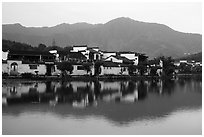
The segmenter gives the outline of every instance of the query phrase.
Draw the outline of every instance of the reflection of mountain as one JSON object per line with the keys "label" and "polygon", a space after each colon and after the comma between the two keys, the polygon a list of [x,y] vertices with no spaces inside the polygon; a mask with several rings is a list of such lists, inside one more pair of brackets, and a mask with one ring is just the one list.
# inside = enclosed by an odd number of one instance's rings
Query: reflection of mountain
{"label": "reflection of mountain", "polygon": [[[7,99],[9,105],[3,106],[3,115],[14,115],[14,116],[29,112],[51,113],[56,114],[61,117],[73,116],[77,118],[85,117],[90,116],[101,116],[106,118],[112,121],[117,124],[127,123],[138,119],[149,118],[163,117],[174,111],[178,109],[187,108],[191,109],[194,108],[200,108],[202,103],[201,91],[202,91],[201,81],[183,80],[177,80],[176,82],[174,81],[169,82],[165,81],[138,81],[136,82],[130,81],[127,83],[120,81],[118,82],[120,86],[120,90],[112,92],[109,90],[95,90],[98,89],[102,89],[102,86],[98,86],[99,83],[83,83],[79,85],[80,89],[73,86],[76,84],[67,83],[63,83],[62,86],[55,87],[56,83],[46,83],[46,89],[53,91],[51,92],[46,91],[42,93],[34,92],[30,92],[26,94],[21,94],[21,97]],[[75,101],[79,101],[86,100],[87,96],[89,100],[86,109],[76,109],[71,105]],[[138,97],[134,102],[126,102],[124,98],[131,95],[134,96],[136,92]],[[103,100],[103,96],[112,96],[116,93],[122,93],[118,96],[107,102]],[[56,101],[56,96],[58,103],[55,107],[51,106],[46,102]],[[93,101],[97,101],[97,107],[92,107],[90,106]],[[37,101],[41,103],[35,104],[31,104],[32,101],[28,101],[28,99]],[[19,100],[19,105],[12,104],[18,102]],[[78,89],[78,91],[74,91],[73,89]],[[84,84],[84,88],[81,86]],[[107,89],[111,89],[110,87]],[[120,97],[120,99],[116,98]]]}

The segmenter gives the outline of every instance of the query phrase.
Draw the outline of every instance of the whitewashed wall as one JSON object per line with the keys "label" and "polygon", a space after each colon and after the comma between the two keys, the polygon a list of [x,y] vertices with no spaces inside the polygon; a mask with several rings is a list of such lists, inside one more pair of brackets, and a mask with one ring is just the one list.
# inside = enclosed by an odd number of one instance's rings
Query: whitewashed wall
{"label": "whitewashed wall", "polygon": [[[79,70],[78,71],[77,66],[83,66],[81,65],[73,65],[73,73],[70,75],[87,75],[87,71],[85,70]],[[94,74],[94,69],[92,65],[91,70],[93,76]],[[89,71],[88,76],[90,73]]]}
{"label": "whitewashed wall", "polygon": [[38,71],[38,74],[41,75],[45,75],[46,73],[46,65],[44,64],[37,64],[37,69],[30,69],[30,68],[29,64],[22,64],[22,61],[12,60],[8,60],[7,62],[9,69],[9,73],[11,70],[11,64],[15,62],[19,65],[18,66],[17,69],[18,73],[22,74],[23,73],[29,73],[36,74],[35,71]]}
{"label": "whitewashed wall", "polygon": [[[120,73],[121,71],[121,67],[105,67],[101,66],[101,75],[105,75],[109,74],[116,75],[121,75]],[[128,75],[129,74],[128,71],[127,67],[125,72],[124,70],[122,74],[123,75]]]}
{"label": "whitewashed wall", "polygon": [[29,73],[36,74],[35,71],[38,71],[38,74],[41,75],[45,75],[46,73],[46,65],[43,64],[39,64],[37,67],[37,69],[30,69],[30,68],[29,64],[21,64],[18,68],[18,72],[21,73],[25,73],[25,72]]}
{"label": "whitewashed wall", "polygon": [[4,52],[2,50],[2,60],[7,60],[8,55],[8,51]]}
{"label": "whitewashed wall", "polygon": [[4,73],[8,73],[9,75],[9,67],[7,63],[5,64],[6,63],[2,63],[2,72]]}
{"label": "whitewashed wall", "polygon": [[135,57],[135,53],[121,53],[120,56],[125,57],[128,59],[132,60],[135,59],[136,55]]}

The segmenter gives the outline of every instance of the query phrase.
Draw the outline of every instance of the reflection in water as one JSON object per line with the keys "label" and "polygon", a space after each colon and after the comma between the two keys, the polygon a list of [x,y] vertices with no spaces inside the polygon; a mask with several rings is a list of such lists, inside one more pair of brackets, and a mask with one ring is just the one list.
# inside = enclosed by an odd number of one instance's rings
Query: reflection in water
{"label": "reflection in water", "polygon": [[[24,113],[37,113],[46,114],[48,113],[55,114],[59,117],[65,119],[72,116],[78,119],[82,119],[86,117],[103,117],[117,126],[131,125],[133,122],[148,119],[159,119],[167,117],[172,113],[179,110],[200,109],[202,100],[202,81],[198,79],[186,79],[168,80],[152,79],[152,80],[122,81],[109,82],[109,81],[79,82],[80,81],[62,82],[64,81],[56,82],[52,81],[42,82],[3,82],[2,86],[3,100],[2,98],[3,108],[3,116],[18,116]],[[5,124],[3,121],[3,128]]]}

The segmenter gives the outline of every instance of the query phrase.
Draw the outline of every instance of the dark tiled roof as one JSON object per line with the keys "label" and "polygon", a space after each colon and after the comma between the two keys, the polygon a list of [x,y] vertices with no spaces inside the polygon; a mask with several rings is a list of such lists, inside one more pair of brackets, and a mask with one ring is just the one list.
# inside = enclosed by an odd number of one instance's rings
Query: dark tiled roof
{"label": "dark tiled roof", "polygon": [[127,51],[121,51],[117,53],[121,54],[137,54],[135,52]]}
{"label": "dark tiled roof", "polygon": [[[111,56],[119,60],[122,60],[124,64],[125,63],[131,63],[133,62],[125,57],[119,56],[117,56],[111,55],[110,58]],[[108,56],[108,58],[109,58],[109,57]]]}
{"label": "dark tiled roof", "polygon": [[107,67],[128,67],[129,65],[121,63],[119,63],[108,61],[103,61],[102,64],[102,66]]}
{"label": "dark tiled roof", "polygon": [[117,63],[109,61],[104,61],[103,63],[102,61],[102,66],[107,67],[118,67],[119,65],[119,63]]}
{"label": "dark tiled roof", "polygon": [[81,50],[78,52],[86,52],[86,50]]}
{"label": "dark tiled roof", "polygon": [[93,53],[98,53],[96,50],[90,49],[88,50]]}
{"label": "dark tiled roof", "polygon": [[56,52],[61,56],[62,55],[66,55],[70,53],[70,51],[62,50]]}
{"label": "dark tiled roof", "polygon": [[86,58],[82,53],[78,52],[71,52],[67,54],[68,59],[69,58],[76,59],[86,59]]}
{"label": "dark tiled roof", "polygon": [[[70,61],[66,61],[72,64],[73,65],[87,65],[92,66],[93,64],[89,62],[82,62]],[[60,64],[62,62],[56,62],[56,64]]]}
{"label": "dark tiled roof", "polygon": [[99,47],[95,46],[97,47],[89,47],[86,49],[91,49],[95,48],[99,49]]}
{"label": "dark tiled roof", "polygon": [[115,51],[102,51],[100,52],[107,53],[118,53]]}
{"label": "dark tiled roof", "polygon": [[159,64],[160,62],[160,60],[149,60],[147,63],[148,65]]}
{"label": "dark tiled roof", "polygon": [[7,60],[2,60],[2,64],[7,64]]}
{"label": "dark tiled roof", "polygon": [[87,47],[87,45],[73,45],[73,47]]}

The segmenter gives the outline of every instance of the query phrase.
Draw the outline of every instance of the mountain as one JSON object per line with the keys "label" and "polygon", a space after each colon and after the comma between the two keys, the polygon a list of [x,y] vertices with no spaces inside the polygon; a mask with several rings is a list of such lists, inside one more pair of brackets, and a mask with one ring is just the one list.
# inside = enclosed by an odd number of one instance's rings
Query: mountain
{"label": "mountain", "polygon": [[2,38],[4,39],[26,43],[36,46],[40,43],[46,44],[48,46],[52,45],[53,38],[58,46],[64,47],[66,46],[86,44],[92,46],[99,46],[101,50],[124,51],[133,51],[145,53],[151,57],[161,56],[162,55],[167,56],[171,56],[176,58],[184,55],[184,53],[193,53],[202,51],[202,35],[198,34],[183,33],[174,30],[167,26],[161,24],[153,23],[148,23],[136,21],[129,18],[122,17],[110,21],[104,24],[92,24],[84,23],[68,24],[64,23],[56,26],[50,27],[25,27],[20,24],[8,24],[2,25]]}
{"label": "mountain", "polygon": [[194,54],[185,56],[177,59],[175,60],[186,60],[190,61],[191,60],[202,62],[202,52],[201,52]]}

